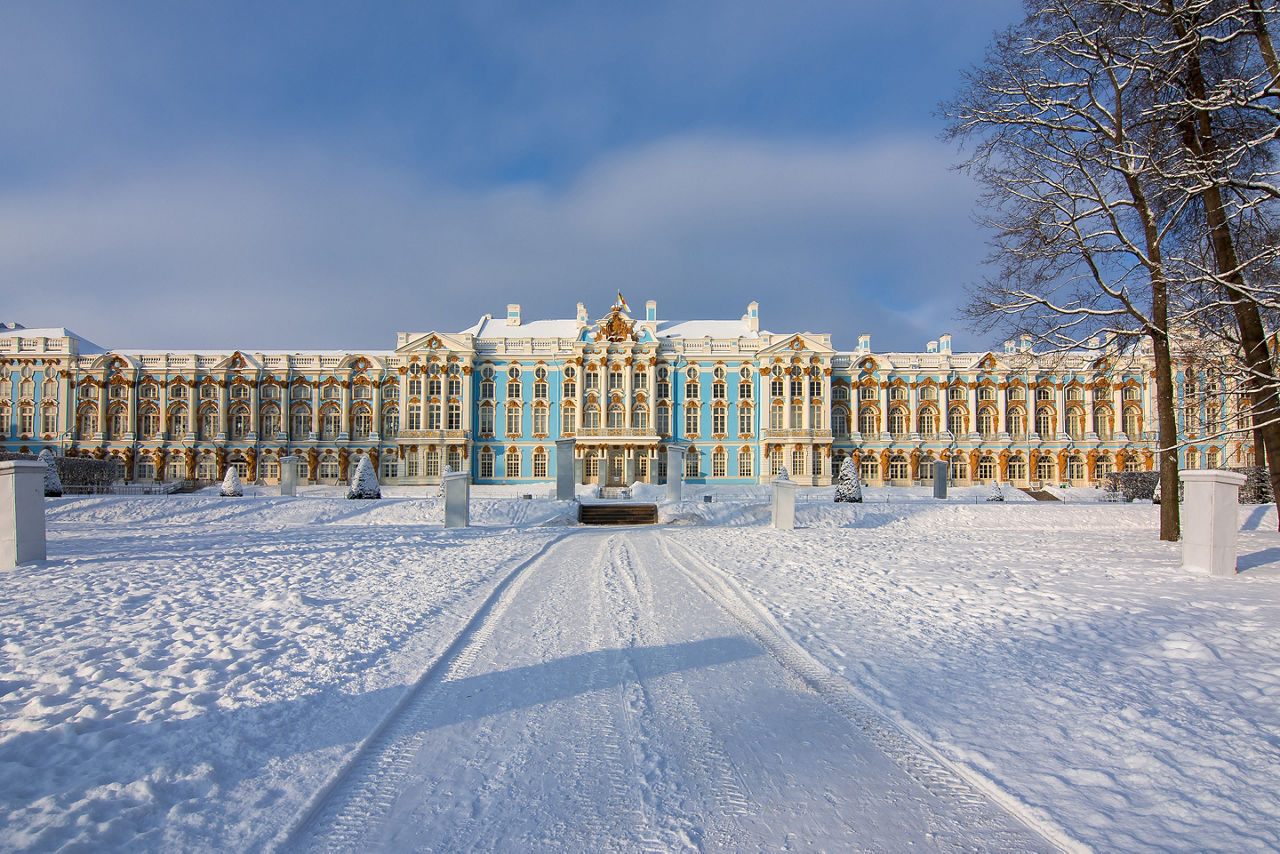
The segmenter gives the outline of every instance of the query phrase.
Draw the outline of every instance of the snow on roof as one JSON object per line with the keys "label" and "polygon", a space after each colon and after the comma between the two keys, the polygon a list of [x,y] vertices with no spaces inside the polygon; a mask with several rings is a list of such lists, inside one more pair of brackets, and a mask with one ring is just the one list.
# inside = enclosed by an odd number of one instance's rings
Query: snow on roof
{"label": "snow on roof", "polygon": [[78,349],[79,354],[90,354],[106,352],[105,349],[63,327],[52,327],[26,328],[19,326],[15,328],[0,327],[0,338],[45,338],[54,339],[67,338],[74,339],[79,342]]}
{"label": "snow on roof", "polygon": [[567,319],[557,320],[538,320],[516,325],[508,325],[505,317],[494,318],[486,314],[476,325],[464,330],[460,334],[470,334],[479,339],[510,338],[576,338],[581,328],[576,320]]}
{"label": "snow on roof", "polygon": [[696,320],[698,321],[659,322],[657,336],[661,338],[703,338],[707,337],[723,339],[728,338],[760,338],[760,333],[751,329],[746,322],[739,320]]}

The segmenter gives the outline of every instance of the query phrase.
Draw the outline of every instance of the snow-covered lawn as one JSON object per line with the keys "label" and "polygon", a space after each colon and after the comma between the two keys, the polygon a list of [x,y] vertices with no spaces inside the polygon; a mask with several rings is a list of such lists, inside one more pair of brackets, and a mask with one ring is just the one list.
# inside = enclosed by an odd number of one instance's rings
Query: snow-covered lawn
{"label": "snow-covered lawn", "polygon": [[[661,508],[668,526],[617,533],[613,550],[697,556],[868,704],[1049,837],[1101,850],[1266,850],[1280,847],[1280,546],[1274,508],[1241,508],[1241,575],[1223,581],[1181,571],[1178,546],[1157,541],[1151,505],[1099,504],[1083,489],[1063,503],[985,502],[986,489],[960,490],[944,505],[919,490],[866,489],[864,505],[834,505],[829,490],[802,490],[795,532],[769,529],[766,488],[689,489],[683,502]],[[283,840],[360,745],[455,642],[497,587],[537,556],[600,532],[569,525],[570,506],[516,490],[475,490],[471,529],[444,531],[440,500],[389,488],[381,501],[344,501],[340,489],[311,489],[290,500],[246,487],[246,497],[67,498],[48,501],[49,561],[0,574],[0,845],[7,849],[256,850]],[[518,595],[551,595],[534,572]],[[474,643],[523,645],[520,638],[484,636]]]}

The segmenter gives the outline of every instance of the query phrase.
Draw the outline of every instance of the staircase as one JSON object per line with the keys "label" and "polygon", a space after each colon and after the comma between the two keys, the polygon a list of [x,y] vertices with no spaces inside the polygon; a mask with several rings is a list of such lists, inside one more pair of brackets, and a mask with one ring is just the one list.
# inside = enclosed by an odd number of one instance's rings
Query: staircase
{"label": "staircase", "polygon": [[1034,489],[1023,487],[1019,487],[1020,490],[1029,495],[1038,501],[1060,501],[1059,497],[1046,490],[1040,489]]}
{"label": "staircase", "polygon": [[583,524],[596,525],[641,525],[657,523],[657,506],[653,504],[581,504],[579,511],[579,522]]}

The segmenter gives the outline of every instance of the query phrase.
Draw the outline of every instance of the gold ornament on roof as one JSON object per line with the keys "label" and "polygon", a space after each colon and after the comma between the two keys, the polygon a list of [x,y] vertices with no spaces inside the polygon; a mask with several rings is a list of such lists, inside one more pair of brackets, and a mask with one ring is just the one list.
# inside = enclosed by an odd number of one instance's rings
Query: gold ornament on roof
{"label": "gold ornament on roof", "polygon": [[623,306],[615,304],[608,315],[602,320],[597,323],[599,328],[594,338],[596,342],[604,341],[613,342],[635,341],[634,322],[627,319],[623,313]]}

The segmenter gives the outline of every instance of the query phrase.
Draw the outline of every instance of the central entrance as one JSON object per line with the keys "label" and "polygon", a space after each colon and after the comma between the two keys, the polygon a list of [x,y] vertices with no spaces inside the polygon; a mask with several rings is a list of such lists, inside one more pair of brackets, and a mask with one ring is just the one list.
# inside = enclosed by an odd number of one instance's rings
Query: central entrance
{"label": "central entrance", "polygon": [[619,446],[610,446],[605,450],[607,464],[605,486],[628,486],[626,474],[626,452],[624,448]]}

